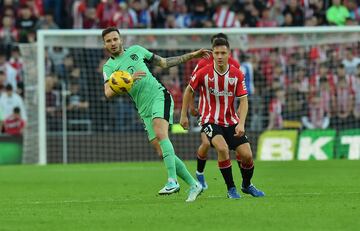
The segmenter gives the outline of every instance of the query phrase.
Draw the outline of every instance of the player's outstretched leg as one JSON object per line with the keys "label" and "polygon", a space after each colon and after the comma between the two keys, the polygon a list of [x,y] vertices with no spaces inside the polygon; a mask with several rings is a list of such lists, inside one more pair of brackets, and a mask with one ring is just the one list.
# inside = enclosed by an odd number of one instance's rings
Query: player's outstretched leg
{"label": "player's outstretched leg", "polygon": [[191,186],[189,191],[188,198],[187,197],[186,202],[191,202],[195,201],[198,196],[200,195],[203,190],[202,186],[198,181],[196,184]]}
{"label": "player's outstretched leg", "polygon": [[163,160],[167,169],[168,173],[168,181],[166,184],[159,192],[160,195],[167,195],[178,192],[180,190],[180,186],[177,182],[176,172],[175,155],[174,149],[172,144],[168,138],[167,138],[165,139],[164,139],[159,142],[163,155]]}
{"label": "player's outstretched leg", "polygon": [[191,202],[195,200],[201,193],[203,190],[202,185],[193,178],[193,177],[187,169],[184,163],[175,155],[176,171],[178,176],[186,182],[190,187],[189,194],[187,199],[186,202]]}
{"label": "player's outstretched leg", "polygon": [[158,194],[161,195],[168,195],[179,192],[180,190],[180,185],[175,181],[168,181],[165,185],[161,190],[159,190]]}

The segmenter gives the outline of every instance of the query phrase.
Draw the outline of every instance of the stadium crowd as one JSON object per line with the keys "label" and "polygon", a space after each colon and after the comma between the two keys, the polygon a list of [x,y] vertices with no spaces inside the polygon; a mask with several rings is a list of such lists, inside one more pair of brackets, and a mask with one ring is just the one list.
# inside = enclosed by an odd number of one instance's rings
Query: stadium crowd
{"label": "stadium crowd", "polygon": [[[24,91],[23,61],[17,43],[31,43],[36,41],[36,30],[66,28],[83,29],[104,28],[110,26],[121,28],[194,28],[255,27],[290,27],[294,26],[359,25],[360,19],[360,1],[356,0],[280,0],[232,0],[227,1],[213,0],[98,0],[0,0],[0,85],[1,89],[0,106],[0,120],[4,123],[15,114],[20,115],[21,120],[26,121],[26,112],[22,98]],[[323,128],[332,127],[340,129],[360,124],[360,70],[359,43],[342,44],[302,47],[292,49],[266,49],[266,52],[258,50],[234,53],[246,75],[251,107],[249,129],[255,131],[290,127]],[[101,90],[91,86],[98,86],[101,74],[101,70],[89,70],[75,62],[76,51],[58,47],[52,47],[47,50],[46,70],[47,76],[46,80],[47,112],[49,129],[56,130],[60,128],[58,122],[61,115],[60,98],[61,83],[65,80],[69,93],[67,97],[67,107],[69,118],[87,120],[91,114],[92,92]],[[152,70],[160,76],[163,83],[172,93],[175,103],[175,113],[179,115],[182,98],[182,91],[196,63],[188,63],[181,68],[176,67],[164,72]],[[128,99],[119,99],[121,110],[106,107],[100,102],[102,109],[94,114],[117,114],[118,130],[136,130],[142,128],[134,123],[120,122],[136,116]],[[104,54],[100,52],[94,66],[101,67],[105,59]],[[95,73],[94,78],[83,78],[84,73]],[[99,129],[104,129],[105,125],[100,122]],[[129,113],[118,113],[125,110]]]}

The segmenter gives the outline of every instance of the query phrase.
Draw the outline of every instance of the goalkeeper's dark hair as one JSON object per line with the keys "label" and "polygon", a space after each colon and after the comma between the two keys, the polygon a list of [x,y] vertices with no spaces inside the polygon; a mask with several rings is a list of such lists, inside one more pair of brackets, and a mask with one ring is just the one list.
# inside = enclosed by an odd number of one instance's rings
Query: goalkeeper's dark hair
{"label": "goalkeeper's dark hair", "polygon": [[229,42],[225,39],[221,38],[217,38],[213,41],[212,46],[212,48],[219,46],[226,46],[229,50],[230,48]]}
{"label": "goalkeeper's dark hair", "polygon": [[102,31],[102,37],[104,41],[104,37],[108,34],[115,31],[116,32],[120,35],[120,34],[119,30],[115,27],[109,27],[107,28]]}
{"label": "goalkeeper's dark hair", "polygon": [[228,40],[227,34],[226,36],[224,33],[220,33],[213,35],[211,38],[211,44],[213,44],[214,40],[218,38],[222,38],[226,40]]}

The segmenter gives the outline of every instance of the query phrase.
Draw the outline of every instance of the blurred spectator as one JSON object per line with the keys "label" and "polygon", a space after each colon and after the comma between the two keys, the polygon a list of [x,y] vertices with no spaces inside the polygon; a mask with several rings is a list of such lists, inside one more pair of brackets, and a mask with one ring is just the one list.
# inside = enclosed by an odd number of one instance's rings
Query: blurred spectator
{"label": "blurred spectator", "polygon": [[290,83],[285,93],[286,101],[286,103],[283,108],[283,119],[286,120],[293,121],[297,121],[297,122],[301,121],[301,117],[304,113],[304,109],[306,94],[300,91],[300,82],[298,77],[297,77]]}
{"label": "blurred spectator", "polygon": [[289,13],[292,15],[293,21],[293,25],[296,26],[303,26],[304,24],[304,14],[303,10],[300,6],[298,1],[296,0],[289,0],[289,2],[286,6],[283,12],[283,15],[285,15]]}
{"label": "blurred spectator", "polygon": [[137,0],[133,0],[131,6],[131,8],[135,11],[136,15],[136,22],[135,27],[138,28],[150,28],[151,26],[152,20],[150,12],[148,9],[148,5],[147,5],[146,1]]}
{"label": "blurred spectator", "polygon": [[21,116],[21,112],[19,107],[15,107],[12,114],[5,119],[3,123],[4,133],[13,136],[19,136],[23,134],[23,130],[25,126],[25,120],[23,120]]}
{"label": "blurred spectator", "polygon": [[306,72],[306,67],[304,66],[298,66],[297,71],[297,78],[299,82],[299,92],[307,94],[309,91],[310,90],[309,77]]}
{"label": "blurred spectator", "polygon": [[269,122],[267,128],[267,129],[271,130],[272,129],[282,129],[283,127],[283,113],[282,115],[283,108],[285,101],[285,91],[280,87],[273,90],[273,96],[270,102],[269,107]]}
{"label": "blurred spectator", "polygon": [[41,17],[39,21],[38,21],[36,25],[36,29],[59,29],[58,25],[55,22],[53,17],[53,13],[51,11],[46,13],[45,14],[45,15]]}
{"label": "blurred spectator", "polygon": [[81,87],[78,81],[71,81],[69,85],[69,93],[70,93],[67,97],[67,112],[68,118],[73,119],[83,119],[88,118],[89,101],[87,100],[87,96],[84,92],[80,90]]}
{"label": "blurred spectator", "polygon": [[280,26],[284,27],[288,27],[295,26],[293,20],[292,14],[290,13],[286,13],[284,16],[284,23]]}
{"label": "blurred spectator", "polygon": [[12,67],[16,69],[16,74],[17,72],[16,79],[16,86],[17,86],[16,90],[19,95],[23,96],[23,92],[24,88],[23,84],[24,80],[23,78],[24,72],[24,62],[20,54],[20,52],[19,47],[15,46],[12,49],[10,58],[9,63]]}
{"label": "blurred spectator", "polygon": [[28,6],[27,7],[26,5],[22,7],[19,12],[19,16],[17,19],[16,25],[20,32],[19,42],[26,43],[31,42],[28,36],[28,33],[32,32],[35,30],[38,19],[36,16],[34,16],[31,10]]}
{"label": "blurred spectator", "polygon": [[270,12],[270,8],[265,8],[261,13],[261,17],[257,23],[257,27],[276,27],[277,25],[277,21],[271,18]]}
{"label": "blurred spectator", "polygon": [[240,68],[244,74],[246,87],[247,91],[249,96],[253,95],[255,90],[254,81],[254,71],[253,66],[251,62],[251,57],[243,53],[240,58],[241,68]]}
{"label": "blurred spectator", "polygon": [[330,8],[328,8],[326,12],[326,16],[327,20],[330,25],[336,25],[340,26],[341,25],[345,25],[346,19],[351,16],[350,15],[348,10],[345,6],[341,4],[341,0],[332,0],[332,4]]}
{"label": "blurred spectator", "polygon": [[126,2],[123,2],[119,4],[119,10],[114,14],[114,18],[113,19],[115,23],[118,28],[132,28],[136,27],[138,23],[137,16],[136,12],[131,8],[129,8]]}
{"label": "blurred spectator", "polygon": [[54,66],[54,70],[56,75],[57,75],[61,78],[64,78],[65,73],[64,72],[64,61],[65,57],[69,54],[69,50],[67,48],[57,47],[50,47],[48,50],[48,55]]}
{"label": "blurred spectator", "polygon": [[21,112],[21,116],[24,121],[27,121],[27,117],[26,112],[24,105],[23,99],[15,92],[14,91],[13,86],[9,84],[5,86],[5,91],[0,97],[0,106],[3,113],[3,118],[7,118],[12,114],[15,107],[19,107]]}
{"label": "blurred spectator", "polygon": [[256,27],[257,23],[259,19],[259,10],[250,2],[245,2],[244,8],[245,10],[245,17],[244,26],[252,27]]}
{"label": "blurred spectator", "polygon": [[310,98],[308,108],[309,108],[307,116],[303,116],[302,118],[302,122],[305,127],[305,128],[310,129],[327,129],[330,123],[330,115],[328,110],[327,112],[326,105],[325,106],[324,103],[320,94],[315,94],[314,96]]}
{"label": "blurred spectator", "polygon": [[[98,28],[98,20],[96,16],[96,9],[94,8],[87,8],[85,12],[85,16],[83,22],[83,28],[86,29],[94,29]],[[117,28],[121,28],[123,27],[119,27]]]}
{"label": "blurred spectator", "polygon": [[[0,70],[0,95],[3,93],[6,83],[5,84],[6,79],[6,75],[4,71]],[[0,114],[2,114],[1,112]]]}
{"label": "blurred spectator", "polygon": [[170,14],[166,16],[166,20],[165,23],[164,28],[176,28],[176,19],[174,15],[172,14]]}
{"label": "blurred spectator", "polygon": [[349,12],[349,17],[353,20],[358,24],[359,24],[360,20],[360,7],[358,6],[358,2],[355,0],[348,0],[347,3],[347,8]]}
{"label": "blurred spectator", "polygon": [[99,20],[99,28],[105,28],[111,26],[115,26],[115,24],[113,21],[114,16],[117,11],[118,11],[118,7],[119,7],[115,0],[102,0],[97,6],[96,11],[97,17]]}
{"label": "blurred spectator", "polygon": [[192,11],[192,27],[199,28],[204,27],[205,23],[209,20],[210,20],[209,12],[206,4],[205,1],[198,0],[196,1],[195,1],[193,10]]}
{"label": "blurred spectator", "polygon": [[49,58],[48,49],[45,49],[45,74],[48,75],[54,72],[54,65],[51,59]]}
{"label": "blurred spectator", "polygon": [[19,0],[19,5],[22,6],[26,5],[27,6],[31,9],[32,14],[37,17],[39,17],[43,15],[43,0]]}
{"label": "blurred spectator", "polygon": [[179,10],[176,15],[175,17],[176,19],[175,23],[177,28],[189,28],[191,25],[191,16],[188,11],[188,7],[185,5],[181,5],[179,8]]}
{"label": "blurred spectator", "polygon": [[[1,8],[0,6],[0,18],[5,17],[3,16],[8,16],[12,18],[15,18],[17,6],[13,0],[4,0],[2,6]],[[1,1],[0,4],[1,6]]]}
{"label": "blurred spectator", "polygon": [[354,94],[354,107],[353,114],[357,122],[357,126],[355,127],[360,127],[360,63],[357,67],[357,71],[354,79],[352,85],[353,90]]}
{"label": "blurred spectator", "polygon": [[169,74],[167,75],[163,75],[162,80],[161,82],[164,84],[165,88],[169,91],[173,98],[174,102],[174,118],[175,120],[180,118],[180,114],[182,105],[182,91],[179,76],[179,69],[177,66],[169,69]]}
{"label": "blurred spectator", "polygon": [[[0,107],[0,128],[3,128],[3,119],[4,121],[2,110]],[[0,133],[1,135],[1,131],[0,129]]]}
{"label": "blurred spectator", "polygon": [[9,64],[15,69],[16,69],[17,74],[16,79],[17,84],[23,82],[23,74],[24,62],[21,56],[20,52],[19,47],[13,47],[11,54],[10,61],[9,59]]}
{"label": "blurred spectator", "polygon": [[337,74],[334,81],[336,85],[335,92],[336,98],[335,107],[336,117],[335,124],[338,129],[349,128],[351,125],[350,117],[352,113],[353,109],[353,97],[354,93],[351,84],[352,80],[351,76],[346,74],[344,65],[340,64],[337,69]]}
{"label": "blurred spectator", "polygon": [[357,70],[357,67],[360,63],[360,58],[358,57],[354,57],[353,52],[353,48],[347,48],[345,51],[345,57],[342,61],[342,64],[345,66],[346,74],[351,75],[352,75],[356,74]]}
{"label": "blurred spectator", "polygon": [[328,51],[327,50],[327,55],[325,55],[329,58],[327,60],[329,71],[335,73],[337,68],[337,65],[342,62],[342,57],[341,59],[340,53],[338,48],[330,47]]}
{"label": "blurred spectator", "polygon": [[47,129],[52,131],[57,130],[59,130],[61,125],[61,116],[60,97],[59,92],[55,91],[55,87],[57,83],[57,79],[55,76],[51,75],[47,75],[45,79],[46,102],[46,115]]}
{"label": "blurred spectator", "polygon": [[64,18],[64,7],[66,0],[43,0],[43,8],[45,12],[49,12],[50,11],[54,12],[54,18],[56,23],[59,27],[63,28],[65,27],[66,19],[66,15]]}
{"label": "blurred spectator", "polygon": [[1,47],[3,48],[6,55],[8,56],[10,55],[10,51],[13,44],[18,41],[19,37],[19,32],[16,28],[15,26],[12,18],[8,16],[6,16],[2,18],[2,25],[0,28],[0,49]]}
{"label": "blurred spectator", "polygon": [[8,84],[9,84],[13,87],[11,88],[15,90],[17,89],[17,84],[16,79],[17,73],[16,69],[11,66],[6,60],[5,54],[2,52],[0,52],[0,71],[1,71],[5,74],[3,82],[3,86],[5,86]]}
{"label": "blurred spectator", "polygon": [[240,27],[240,23],[239,22],[235,16],[235,12],[230,9],[230,5],[228,1],[222,1],[220,5],[217,8],[214,15],[213,16],[213,20],[216,26],[217,27],[221,28],[234,27]]}
{"label": "blurred spectator", "polygon": [[317,17],[313,16],[305,19],[305,23],[304,26],[311,27],[313,27],[318,25],[318,22]]}
{"label": "blurred spectator", "polygon": [[320,80],[327,81],[331,90],[334,90],[335,86],[334,85],[334,79],[333,75],[329,72],[327,63],[321,63],[319,67],[319,69],[314,76],[311,77],[309,81],[310,85],[310,90],[312,94],[319,90],[320,84],[321,83]]}
{"label": "blurred spectator", "polygon": [[315,17],[317,22],[318,22],[318,25],[325,25],[326,23],[326,12],[324,6],[324,1],[322,0],[309,0],[311,1],[306,1],[303,3],[304,9],[304,18],[307,19]]}
{"label": "blurred spectator", "polygon": [[72,9],[72,13],[71,15],[73,19],[73,26],[71,26],[75,29],[80,29],[85,28],[84,25],[85,16],[87,9],[87,7],[86,0],[74,0],[71,9]]}

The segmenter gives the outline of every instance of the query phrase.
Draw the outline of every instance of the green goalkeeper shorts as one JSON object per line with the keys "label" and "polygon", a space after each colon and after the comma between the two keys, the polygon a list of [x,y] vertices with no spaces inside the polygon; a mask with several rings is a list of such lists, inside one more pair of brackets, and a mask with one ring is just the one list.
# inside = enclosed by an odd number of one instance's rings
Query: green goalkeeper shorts
{"label": "green goalkeeper shorts", "polygon": [[162,118],[169,122],[169,124],[173,124],[173,120],[174,102],[169,92],[165,89],[164,89],[161,94],[158,95],[153,101],[153,103],[151,109],[151,115],[143,117],[142,118],[143,121],[145,126],[145,130],[147,131],[149,141],[153,140],[156,136],[156,135],[153,128],[153,124],[152,122],[154,118]]}

